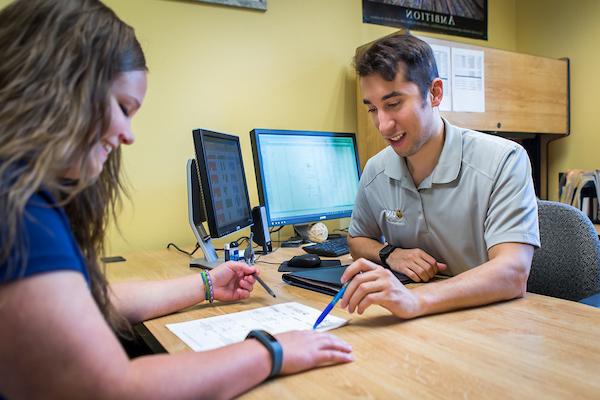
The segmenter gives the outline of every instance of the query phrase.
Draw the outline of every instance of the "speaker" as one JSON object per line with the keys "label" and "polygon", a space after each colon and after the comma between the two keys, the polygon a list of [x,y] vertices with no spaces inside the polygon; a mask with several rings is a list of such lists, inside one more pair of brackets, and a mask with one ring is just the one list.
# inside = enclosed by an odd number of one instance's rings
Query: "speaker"
{"label": "speaker", "polygon": [[272,251],[272,246],[268,224],[266,214],[266,210],[264,206],[257,206],[252,209],[253,224],[251,228],[253,235],[253,241],[258,245],[262,246],[262,254],[267,254]]}

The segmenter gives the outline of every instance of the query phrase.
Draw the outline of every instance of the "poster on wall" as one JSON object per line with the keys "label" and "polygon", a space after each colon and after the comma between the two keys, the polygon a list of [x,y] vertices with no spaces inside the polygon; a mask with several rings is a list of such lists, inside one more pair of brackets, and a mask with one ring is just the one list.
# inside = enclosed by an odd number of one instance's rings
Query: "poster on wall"
{"label": "poster on wall", "polygon": [[267,0],[195,0],[197,1],[207,3],[212,3],[226,6],[230,6],[242,8],[248,8],[255,9],[263,11],[267,11]]}
{"label": "poster on wall", "polygon": [[439,108],[440,111],[452,111],[452,101],[451,56],[451,49],[449,46],[445,46],[434,44],[430,44],[434,55],[438,71],[438,75],[443,84],[443,98]]}
{"label": "poster on wall", "polygon": [[452,94],[452,107],[453,111],[462,112],[485,112],[485,99],[484,52],[480,50],[474,50],[454,47],[452,50],[452,74],[451,78]]}
{"label": "poster on wall", "polygon": [[363,12],[363,22],[381,25],[397,27],[413,30],[435,32],[446,34],[487,40],[487,6],[488,0],[455,0],[451,1],[443,0],[362,0]]}

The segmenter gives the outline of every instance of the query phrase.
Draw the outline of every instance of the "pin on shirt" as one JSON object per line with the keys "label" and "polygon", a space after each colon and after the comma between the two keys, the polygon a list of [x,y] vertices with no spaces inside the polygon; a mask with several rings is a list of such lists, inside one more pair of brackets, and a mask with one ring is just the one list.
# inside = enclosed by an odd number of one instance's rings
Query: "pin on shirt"
{"label": "pin on shirt", "polygon": [[385,210],[384,212],[386,221],[393,224],[405,224],[405,217],[403,212],[400,208],[395,210]]}

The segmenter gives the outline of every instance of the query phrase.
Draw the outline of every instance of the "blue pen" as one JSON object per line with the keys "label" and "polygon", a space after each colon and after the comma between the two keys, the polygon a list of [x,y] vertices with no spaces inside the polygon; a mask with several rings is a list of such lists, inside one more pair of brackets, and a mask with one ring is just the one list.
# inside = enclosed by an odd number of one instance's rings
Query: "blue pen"
{"label": "blue pen", "polygon": [[326,307],[319,317],[317,319],[312,329],[315,330],[318,326],[326,317],[334,307],[344,294],[347,287],[350,282],[350,280],[345,283],[344,283],[342,287],[332,300]]}

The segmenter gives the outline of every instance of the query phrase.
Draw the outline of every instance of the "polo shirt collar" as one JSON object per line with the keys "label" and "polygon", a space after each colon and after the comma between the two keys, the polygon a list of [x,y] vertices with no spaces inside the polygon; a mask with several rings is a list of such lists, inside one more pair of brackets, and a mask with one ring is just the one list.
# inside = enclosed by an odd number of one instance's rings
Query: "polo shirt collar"
{"label": "polo shirt collar", "polygon": [[442,118],[444,124],[445,136],[445,142],[438,162],[432,173],[432,183],[439,184],[445,184],[453,181],[458,177],[462,162],[462,135],[460,129],[450,124],[446,119]]}
{"label": "polo shirt collar", "polygon": [[[462,136],[460,130],[456,127],[450,124],[446,119],[442,118],[444,124],[445,138],[443,149],[437,164],[430,177],[431,177],[431,183],[442,184],[451,182],[457,178],[459,173],[462,162]],[[385,174],[391,178],[402,182],[403,186],[415,188],[411,177],[404,157],[398,157],[391,147],[387,146],[386,151]],[[428,177],[421,185],[430,180]]]}
{"label": "polo shirt collar", "polygon": [[408,177],[410,182],[412,182],[409,171],[404,158],[397,155],[389,144],[385,150],[386,151],[384,167],[385,169],[385,174],[389,177],[396,180],[404,182]]}

